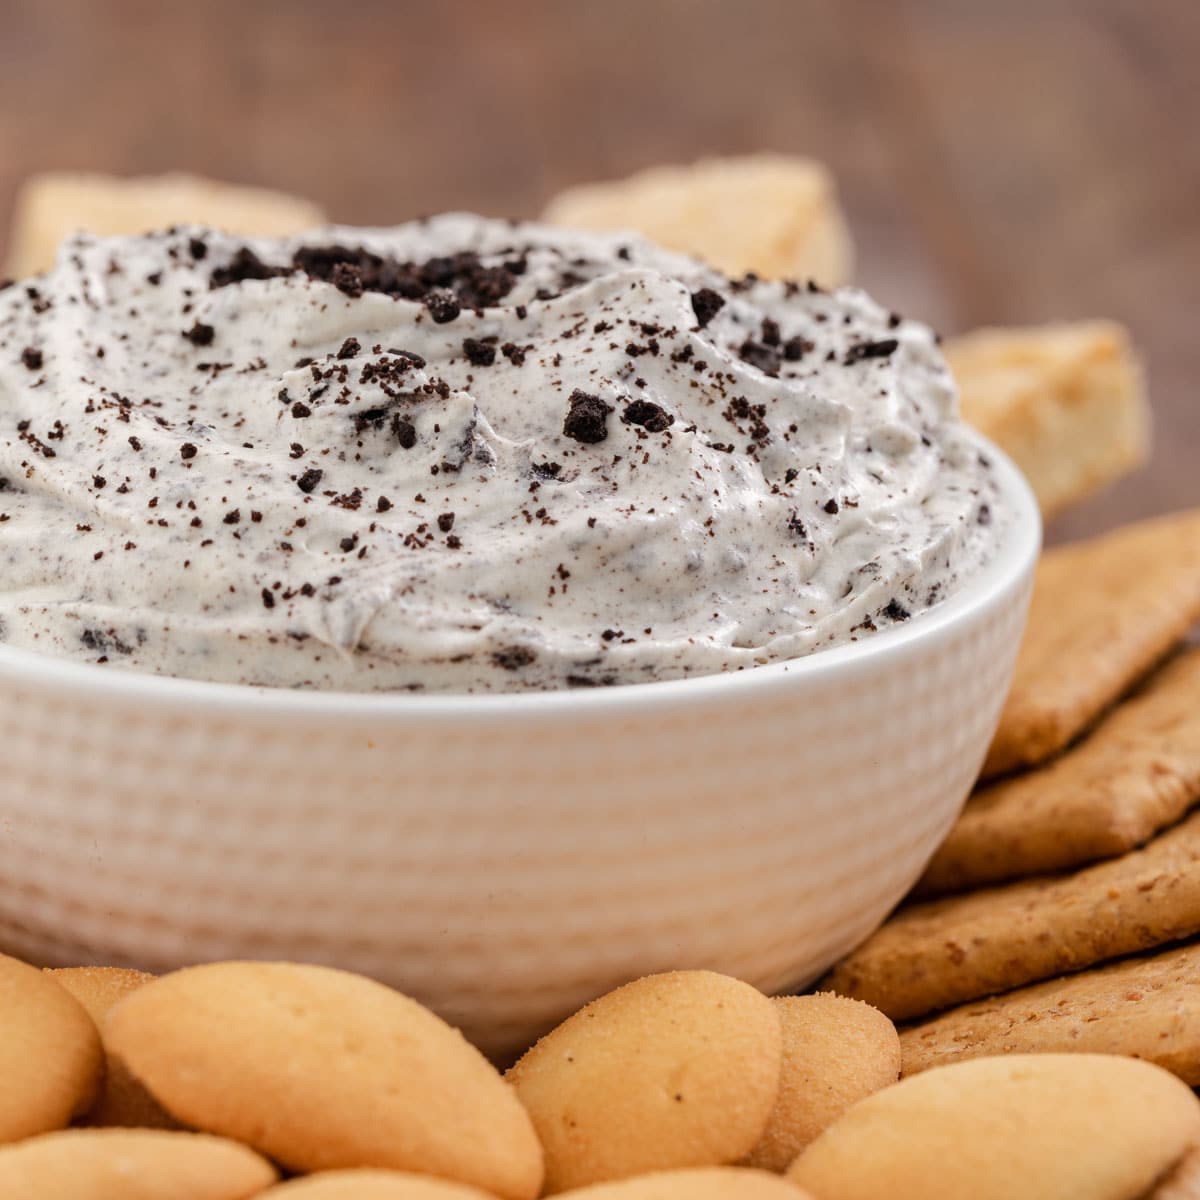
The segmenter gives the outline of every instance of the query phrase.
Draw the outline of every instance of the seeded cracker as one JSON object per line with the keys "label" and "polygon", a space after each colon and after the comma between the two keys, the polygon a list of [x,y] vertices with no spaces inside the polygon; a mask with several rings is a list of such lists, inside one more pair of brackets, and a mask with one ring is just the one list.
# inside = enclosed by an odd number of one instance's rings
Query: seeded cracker
{"label": "seeded cracker", "polygon": [[825,986],[875,1005],[895,1020],[905,1020],[1200,933],[1200,813],[1136,852],[1062,877],[1022,882],[905,908],[830,973]]}
{"label": "seeded cracker", "polygon": [[996,882],[1062,870],[1124,853],[1182,817],[1200,797],[1200,651],[1190,651],[1155,675],[1141,692],[1118,707],[1080,744],[1041,769],[1002,781],[975,794],[917,886],[920,895],[962,891]]}
{"label": "seeded cracker", "polygon": [[1126,526],[1103,537],[1047,551],[1039,565],[1031,613],[1011,691],[984,767],[985,777],[1039,763],[1066,746],[1164,656],[1200,617],[1200,509]]}
{"label": "seeded cracker", "polygon": [[906,1076],[957,1060],[997,1054],[1063,1052],[1119,1054],[1141,1058],[1168,1069],[1192,1086],[1200,1086],[1200,1005],[1196,1002],[1200,973],[1200,943],[1150,956],[1140,957],[1024,988],[993,999],[968,1004],[901,1032],[903,1070]]}

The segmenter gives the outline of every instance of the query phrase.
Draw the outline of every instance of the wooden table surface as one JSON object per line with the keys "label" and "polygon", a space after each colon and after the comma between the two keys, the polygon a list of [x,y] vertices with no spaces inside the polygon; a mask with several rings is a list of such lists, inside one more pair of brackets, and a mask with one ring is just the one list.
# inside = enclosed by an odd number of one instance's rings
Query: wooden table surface
{"label": "wooden table surface", "polygon": [[133,173],[180,168],[309,194],[346,222],[387,223],[446,207],[529,216],[559,187],[583,179],[614,177],[651,163],[765,148],[816,155],[835,169],[859,244],[860,280],[886,302],[952,332],[983,324],[1109,315],[1130,324],[1148,362],[1158,430],[1153,466],[1059,520],[1056,538],[1105,527],[1123,518],[1200,503],[1200,411],[1192,393],[1200,374],[1200,4],[1197,0],[723,0],[462,0],[439,3],[332,0],[0,0],[0,240],[19,180],[32,171],[66,167]]}

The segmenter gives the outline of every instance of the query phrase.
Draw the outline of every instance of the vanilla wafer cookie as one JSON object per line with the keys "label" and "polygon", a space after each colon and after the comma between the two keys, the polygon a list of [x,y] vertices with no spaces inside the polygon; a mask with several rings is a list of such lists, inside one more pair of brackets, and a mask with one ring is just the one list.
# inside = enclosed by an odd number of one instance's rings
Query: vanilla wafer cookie
{"label": "vanilla wafer cookie", "polygon": [[984,774],[990,776],[1043,761],[1067,745],[1165,655],[1200,617],[1200,510],[1192,510],[1125,526],[1109,535],[1049,550],[1039,564],[1029,622],[1010,693],[984,766]]}
{"label": "vanilla wafer cookie", "polygon": [[1145,463],[1149,450],[1150,416],[1141,367],[1126,329],[1112,321],[1086,321],[1011,329],[984,328],[944,342],[944,353],[959,386],[964,417],[1009,454],[1029,478],[1045,514],[1052,515]]}
{"label": "vanilla wafer cookie", "polygon": [[101,1041],[93,1021],[77,1000],[39,969],[0,954],[0,1145],[63,1127],[90,1107],[98,1092],[103,1072]]}
{"label": "vanilla wafer cookie", "polygon": [[779,1090],[767,1127],[745,1162],[749,1166],[783,1172],[802,1150],[856,1101],[898,1080],[901,1066],[900,1043],[893,1023],[870,1005],[826,992],[809,995],[776,997],[772,1002],[780,1018],[783,1050]]}
{"label": "vanilla wafer cookie", "polygon": [[834,182],[824,166],[808,159],[769,154],[704,160],[685,166],[656,166],[622,180],[571,187],[553,198],[544,212],[545,221],[585,229],[634,231],[670,249],[698,256],[733,277],[751,271],[769,278],[813,279],[828,287],[848,282],[852,265],[852,248],[848,228],[839,207]]}
{"label": "vanilla wafer cookie", "polygon": [[778,1096],[782,1061],[781,1023],[777,1006],[747,983],[708,971],[676,971],[649,976],[623,986],[595,1000],[548,1033],[513,1066],[507,1076],[531,1116],[545,1152],[545,1195],[668,1169],[735,1164],[751,1152],[764,1134]]}
{"label": "vanilla wafer cookie", "polygon": [[[104,1081],[96,1101],[84,1116],[83,1120],[87,1125],[177,1129],[179,1124],[158,1105],[142,1085],[131,1076],[124,1064],[106,1051]],[[109,1010],[128,994],[152,980],[153,976],[143,972],[116,967],[83,966],[77,967],[47,969],[46,974],[77,999],[100,1029],[103,1043],[102,1024]]]}
{"label": "vanilla wafer cookie", "polygon": [[1149,1200],[1200,1200],[1200,1145],[1191,1151],[1156,1187]]}
{"label": "vanilla wafer cookie", "polygon": [[0,1195],[7,1200],[244,1200],[257,1195],[278,1177],[270,1163],[244,1146],[228,1140],[195,1133],[137,1129],[90,1129],[65,1131],[39,1136],[0,1150]]}
{"label": "vanilla wafer cookie", "polygon": [[1058,759],[1037,770],[999,782],[976,792],[931,862],[917,888],[918,895],[943,894],[1069,868],[1127,852],[1182,817],[1200,797],[1200,649],[1184,653],[1157,673],[1140,693],[1121,704],[1088,737]]}
{"label": "vanilla wafer cookie", "polygon": [[826,984],[831,990],[870,1002],[895,1020],[906,1020],[1200,933],[1200,816],[1199,812],[1139,850],[1066,876],[1031,880],[904,908],[830,973]]}
{"label": "vanilla wafer cookie", "polygon": [[1139,1200],[1153,1200],[1155,1188],[1179,1170],[1200,1139],[1200,1102],[1180,1081],[1155,1066],[1116,1056],[1041,1054],[992,1058],[954,1064],[906,1079],[861,1101],[817,1139],[790,1168],[788,1177],[824,1200]]}
{"label": "vanilla wafer cookie", "polygon": [[321,1172],[285,1182],[262,1193],[263,1200],[491,1200],[490,1194],[470,1186],[430,1176],[384,1170],[359,1169]]}
{"label": "vanilla wafer cookie", "polygon": [[907,1076],[957,1060],[1000,1054],[1062,1052],[1109,1053],[1141,1058],[1168,1069],[1191,1086],[1200,1086],[1200,942],[1147,956],[1139,956],[1020,989],[995,998],[971,1003],[901,1031],[903,1070]]}
{"label": "vanilla wafer cookie", "polygon": [[528,1114],[491,1064],[455,1030],[412,999],[369,979],[324,967],[285,963],[229,962],[189,968],[166,975],[130,993],[110,1011],[104,1025],[107,1045],[170,1113],[186,1125],[241,1141],[296,1172],[368,1166],[413,1171],[476,1186],[506,1200],[534,1200],[542,1183],[542,1155]]}

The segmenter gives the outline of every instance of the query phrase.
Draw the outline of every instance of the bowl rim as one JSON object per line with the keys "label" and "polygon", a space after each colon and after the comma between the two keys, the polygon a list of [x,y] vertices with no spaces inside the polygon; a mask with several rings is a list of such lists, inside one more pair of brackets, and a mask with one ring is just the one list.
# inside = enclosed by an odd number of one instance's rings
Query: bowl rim
{"label": "bowl rim", "polygon": [[737,671],[598,688],[512,693],[443,693],[316,691],[202,681],[82,663],[0,644],[0,687],[18,682],[54,686],[96,699],[211,712],[246,718],[290,715],[342,720],[387,717],[411,719],[502,720],[552,716],[573,719],[616,713],[630,715],[644,709],[752,699],[811,680],[836,675],[846,679],[871,671],[878,660],[911,651],[915,644],[932,641],[1010,594],[1033,570],[1043,541],[1040,508],[1026,477],[1005,453],[976,430],[969,430],[972,442],[992,460],[1009,518],[994,557],[945,600],[907,622],[877,632],[862,641],[839,645],[804,656]]}

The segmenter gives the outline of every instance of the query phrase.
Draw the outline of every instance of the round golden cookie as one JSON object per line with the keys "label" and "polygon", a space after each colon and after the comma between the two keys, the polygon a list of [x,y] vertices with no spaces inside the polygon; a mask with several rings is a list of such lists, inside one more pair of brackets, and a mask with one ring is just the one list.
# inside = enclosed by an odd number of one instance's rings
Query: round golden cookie
{"label": "round golden cookie", "polygon": [[[87,1125],[171,1129],[179,1126],[115,1057],[106,1053],[104,1082],[98,1098],[83,1117]],[[76,998],[100,1028],[109,1010],[128,993],[153,979],[154,975],[126,968],[86,966],[82,967],[46,969],[46,973]]]}
{"label": "round golden cookie", "polygon": [[854,1103],[898,1080],[901,1067],[900,1041],[894,1025],[883,1013],[863,1002],[826,992],[813,995],[781,997],[773,1001],[781,1020],[783,1059],[778,1098],[763,1136],[746,1161],[748,1165],[779,1172],[785,1171],[801,1150]]}
{"label": "round golden cookie", "polygon": [[161,977],[131,993],[112,1009],[104,1025],[107,1044],[170,1113],[185,1124],[242,1141],[293,1170],[304,1172],[353,1167],[386,1167],[459,1180],[511,1200],[533,1200],[542,1180],[541,1152],[529,1117],[493,1066],[455,1030],[412,999],[368,979],[330,968],[281,963],[232,962],[194,967]]}
{"label": "round golden cookie", "polygon": [[103,1056],[97,1027],[81,1005],[59,985],[36,968],[0,954],[0,1143],[10,1142],[66,1126],[73,1117],[85,1111],[94,1100],[102,1078]]}
{"label": "round golden cookie", "polygon": [[730,1164],[744,1157],[761,1138],[778,1091],[781,1056],[780,1020],[771,1002],[754,988],[729,977],[705,971],[681,971],[645,977],[597,999],[550,1032],[519,1060],[507,1075],[532,1118],[545,1151],[547,1193],[664,1169]]}
{"label": "round golden cookie", "polygon": [[273,1167],[253,1151],[234,1142],[202,1134],[158,1130],[76,1129],[43,1135],[0,1150],[0,1195],[13,1200],[212,1200],[239,1200],[258,1195],[278,1177]]}
{"label": "round golden cookie", "polygon": [[284,1183],[262,1194],[262,1200],[376,1200],[495,1200],[489,1194],[467,1185],[415,1174],[381,1170],[360,1169],[319,1173]]}
{"label": "round golden cookie", "polygon": [[810,1200],[809,1194],[778,1176],[761,1170],[736,1167],[709,1167],[657,1172],[629,1179],[590,1186],[561,1194],[565,1198],[584,1200]]}
{"label": "round golden cookie", "polygon": [[930,1200],[1058,1200],[1065,1196],[1101,1200],[1142,1200],[1200,1138],[1200,1102],[1185,1084],[1161,1068],[1134,1059],[1097,1055],[1046,1054],[983,1058],[952,1064],[910,1077],[861,1101],[817,1138],[789,1169],[788,1177],[824,1200]]}

